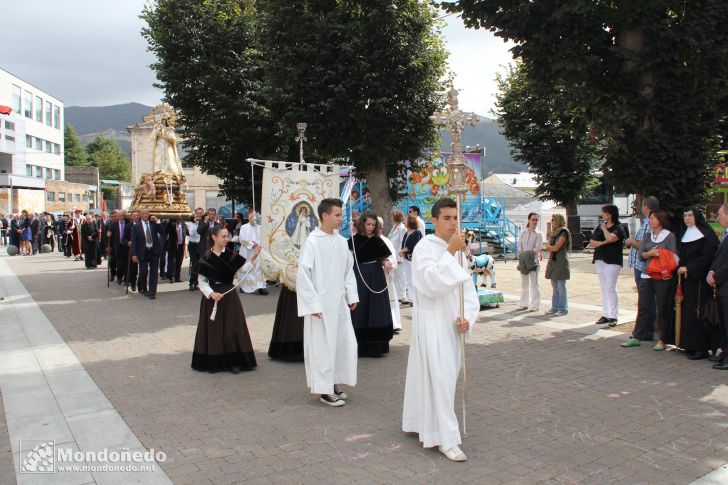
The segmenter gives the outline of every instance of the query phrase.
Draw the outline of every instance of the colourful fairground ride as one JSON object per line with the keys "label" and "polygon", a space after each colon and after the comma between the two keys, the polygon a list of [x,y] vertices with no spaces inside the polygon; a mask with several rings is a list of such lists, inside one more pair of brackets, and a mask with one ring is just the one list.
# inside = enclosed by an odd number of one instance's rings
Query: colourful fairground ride
{"label": "colourful fairground ride", "polygon": [[705,207],[705,215],[706,219],[719,234],[724,230],[716,221],[718,210],[722,204],[728,204],[728,151],[720,151],[721,162],[713,166],[712,172],[714,177],[710,189],[710,197],[708,202]]}

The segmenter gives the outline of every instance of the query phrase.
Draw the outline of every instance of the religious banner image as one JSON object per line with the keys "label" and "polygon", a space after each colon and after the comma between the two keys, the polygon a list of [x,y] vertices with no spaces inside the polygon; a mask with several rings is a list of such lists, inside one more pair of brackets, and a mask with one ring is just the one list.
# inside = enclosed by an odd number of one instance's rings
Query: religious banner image
{"label": "religious banner image", "polygon": [[333,165],[299,164],[265,161],[262,183],[261,232],[261,269],[268,280],[278,280],[294,292],[298,258],[301,247],[310,233],[320,225],[317,213],[318,204],[322,199],[339,196],[340,181],[339,174],[340,167]]}

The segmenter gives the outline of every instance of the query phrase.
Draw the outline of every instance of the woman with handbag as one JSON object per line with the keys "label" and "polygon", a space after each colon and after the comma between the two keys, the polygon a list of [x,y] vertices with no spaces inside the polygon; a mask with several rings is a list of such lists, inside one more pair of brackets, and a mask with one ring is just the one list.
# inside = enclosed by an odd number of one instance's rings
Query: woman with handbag
{"label": "woman with handbag", "polygon": [[709,298],[711,291],[706,279],[713,256],[719,244],[719,240],[713,229],[706,221],[701,211],[695,207],[689,207],[684,210],[683,218],[686,226],[681,232],[679,238],[679,249],[680,265],[677,272],[681,282],[683,294],[681,327],[679,336],[676,335],[676,344],[685,350],[687,358],[692,360],[708,359],[708,336],[701,318],[701,310],[705,302]]}
{"label": "woman with handbag", "polygon": [[638,312],[635,327],[631,338],[621,344],[622,348],[639,346],[647,333],[646,322],[649,310],[648,305],[651,301],[656,301],[657,309],[657,317],[655,321],[654,334],[658,341],[652,350],[659,351],[665,350],[665,337],[670,334],[668,327],[671,320],[671,311],[673,307],[673,287],[672,274],[664,265],[665,250],[669,252],[676,262],[678,261],[676,236],[665,228],[669,225],[669,218],[666,212],[662,210],[650,212],[649,219],[650,230],[642,241],[640,251],[640,257],[646,261],[646,272],[642,274],[638,292]]}
{"label": "woman with handbag", "polygon": [[538,311],[540,303],[540,290],[538,280],[538,274],[541,251],[543,240],[543,234],[537,230],[539,219],[539,214],[531,212],[528,216],[527,227],[520,234],[518,240],[518,269],[521,275],[522,290],[520,304],[515,311]]}

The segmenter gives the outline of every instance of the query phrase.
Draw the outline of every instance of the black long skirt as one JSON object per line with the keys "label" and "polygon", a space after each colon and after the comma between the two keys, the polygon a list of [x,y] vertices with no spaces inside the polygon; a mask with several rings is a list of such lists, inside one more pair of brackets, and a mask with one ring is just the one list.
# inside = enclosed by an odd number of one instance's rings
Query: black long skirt
{"label": "black long skirt", "polygon": [[303,361],[304,357],[303,342],[303,336],[304,318],[298,316],[297,305],[297,296],[296,292],[290,290],[281,284],[281,291],[279,296],[272,335],[269,347],[268,354],[269,358],[291,361]]}
{"label": "black long skirt", "polygon": [[[393,336],[393,324],[386,279],[383,268],[378,262],[365,264],[359,263],[361,277],[355,266],[354,271],[357,282],[359,301],[357,307],[351,314],[358,345],[358,356],[363,357],[377,357],[389,352],[389,342]],[[373,293],[369,288],[376,292],[384,290],[380,293]],[[366,282],[362,281],[362,276]]]}
{"label": "black long skirt", "polygon": [[699,316],[705,302],[712,294],[712,290],[708,285],[704,277],[697,279],[687,278],[682,282],[683,288],[684,299],[682,303],[681,322],[681,334],[680,347],[691,352],[702,352],[708,350],[708,337],[705,326]]}
{"label": "black long skirt", "polygon": [[[235,291],[231,292],[222,298],[217,305],[217,311],[214,322],[209,319],[214,305],[214,300],[202,296],[198,326],[195,340],[191,366],[194,370],[212,372],[231,370],[237,368],[244,370],[253,370],[257,365],[241,302]],[[233,287],[232,285],[220,285],[215,291],[222,293]]]}

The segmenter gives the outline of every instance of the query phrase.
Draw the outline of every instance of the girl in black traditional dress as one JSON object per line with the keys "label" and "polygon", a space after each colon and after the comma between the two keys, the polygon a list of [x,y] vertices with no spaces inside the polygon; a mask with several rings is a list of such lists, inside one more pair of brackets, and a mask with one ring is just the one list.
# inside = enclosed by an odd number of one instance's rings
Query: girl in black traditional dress
{"label": "girl in black traditional dress", "polygon": [[[211,249],[199,259],[199,287],[203,294],[200,307],[200,314],[191,365],[194,370],[213,372],[228,370],[236,374],[243,370],[252,370],[257,365],[241,302],[236,292],[232,291],[234,277],[239,279],[251,268],[260,251],[260,246],[255,246],[253,257],[247,262],[243,257],[226,248],[229,240],[228,230],[219,224],[210,230],[212,240]],[[213,320],[211,317],[215,303],[217,305]]]}
{"label": "girl in black traditional dress", "polygon": [[393,336],[393,323],[384,268],[392,263],[387,260],[391,253],[385,242],[375,234],[382,233],[375,213],[368,211],[359,217],[356,225],[357,233],[349,242],[349,248],[354,251],[355,260],[354,269],[360,302],[352,313],[352,320],[358,344],[358,356],[363,357],[377,357],[389,352],[389,342]]}
{"label": "girl in black traditional dress", "polygon": [[711,289],[706,280],[713,256],[719,244],[719,240],[713,229],[706,221],[701,211],[695,207],[689,207],[684,210],[684,216],[685,228],[681,231],[679,239],[679,251],[680,265],[677,272],[681,276],[684,298],[682,304],[680,342],[679,346],[685,350],[688,359],[695,360],[708,358],[708,340],[706,330],[699,316],[705,301],[711,294]]}

